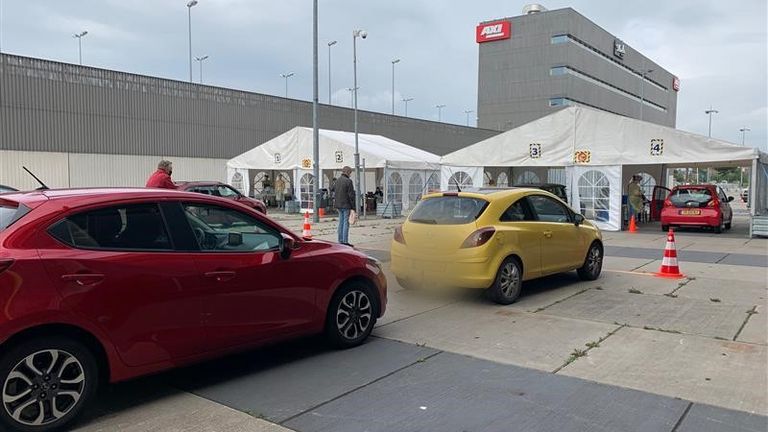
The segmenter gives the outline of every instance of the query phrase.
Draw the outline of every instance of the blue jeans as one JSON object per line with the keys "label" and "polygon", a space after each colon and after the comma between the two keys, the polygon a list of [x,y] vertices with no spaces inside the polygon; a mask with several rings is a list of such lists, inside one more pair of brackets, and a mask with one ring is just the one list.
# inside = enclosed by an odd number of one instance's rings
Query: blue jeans
{"label": "blue jeans", "polygon": [[338,209],[339,214],[338,237],[338,242],[344,244],[348,243],[349,227],[349,221],[350,209]]}

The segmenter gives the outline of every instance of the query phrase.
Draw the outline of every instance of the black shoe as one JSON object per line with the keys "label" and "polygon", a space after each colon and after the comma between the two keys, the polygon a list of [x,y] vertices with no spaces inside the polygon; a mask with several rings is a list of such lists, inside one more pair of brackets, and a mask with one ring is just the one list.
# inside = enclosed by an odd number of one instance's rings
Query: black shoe
{"label": "black shoe", "polygon": [[345,245],[353,248],[354,246],[352,244],[348,243],[341,243]]}

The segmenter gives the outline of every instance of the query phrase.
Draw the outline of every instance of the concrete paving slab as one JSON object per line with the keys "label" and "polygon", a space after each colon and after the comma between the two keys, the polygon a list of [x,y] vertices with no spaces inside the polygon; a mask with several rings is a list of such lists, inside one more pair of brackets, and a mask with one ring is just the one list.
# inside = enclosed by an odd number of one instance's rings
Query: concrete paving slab
{"label": "concrete paving slab", "polygon": [[[681,272],[687,276],[691,276],[716,279],[753,282],[765,284],[768,279],[768,269],[759,267],[749,266],[743,266],[720,264],[711,264],[680,261],[679,264]],[[657,272],[660,267],[661,261],[657,260],[646,265],[636,271],[652,272]]]}
{"label": "concrete paving slab", "polygon": [[[290,432],[289,429],[254,417],[248,414],[191,394],[161,387],[153,387],[154,397],[144,403],[131,402],[126,407],[126,401],[121,402],[113,397],[106,398],[112,405],[112,411],[95,418],[91,415],[78,425],[72,432],[143,432],[147,431],[160,432]],[[137,388],[130,390],[121,386],[121,398],[125,399],[130,396],[134,400],[147,400],[146,388],[139,392]]]}
{"label": "concrete paving slab", "polygon": [[768,362],[768,349],[764,346],[711,339],[692,335],[673,334],[649,330],[623,328],[601,343],[600,347],[589,351],[588,356],[578,359],[557,373],[650,392],[762,415],[768,414],[768,402],[767,397],[768,379],[765,366]]}
{"label": "concrete paving slab", "polygon": [[456,298],[445,295],[438,295],[438,293],[415,291],[408,291],[399,286],[394,276],[389,269],[389,265],[384,264],[384,271],[388,281],[388,295],[387,310],[384,316],[378,320],[377,326],[381,326],[432,310],[443,307],[456,301]]}
{"label": "concrete paving slab", "polygon": [[747,316],[744,306],[730,305],[695,299],[674,298],[647,294],[637,294],[591,290],[546,309],[543,314],[609,323],[625,323],[635,327],[648,327],[691,334],[729,339],[735,336]]}
{"label": "concrete paving slab", "polygon": [[372,337],[366,344],[350,350],[328,351],[312,343],[303,349],[297,343],[251,353],[174,373],[173,382],[179,387],[203,397],[261,418],[279,423],[306,410],[353,390],[436,353],[431,349]]}
{"label": "concrete paving slab", "polygon": [[737,265],[752,266],[761,267],[768,267],[768,256],[764,255],[731,254],[730,254],[722,260],[718,262],[724,264]]}
{"label": "concrete paving slab", "polygon": [[745,413],[722,408],[699,404],[694,404],[679,427],[675,430],[678,432],[765,432],[768,428],[768,417]]}
{"label": "concrete paving slab", "polygon": [[494,305],[479,300],[475,303],[458,303],[395,323],[377,328],[374,332],[377,336],[426,346],[441,350],[470,355],[474,357],[543,370],[551,371],[562,365],[576,347],[583,349],[586,343],[599,340],[618,326],[523,312],[512,308]]}
{"label": "concrete paving slab", "polygon": [[686,402],[635,391],[509,366],[448,353],[442,353],[426,361],[410,367],[369,386],[313,410],[286,423],[289,427],[306,432],[361,432],[424,431],[459,432],[538,431],[601,432],[670,431],[685,410]]}
{"label": "concrete paving slab", "polygon": [[629,289],[636,289],[641,291],[646,294],[652,294],[663,295],[671,292],[679,286],[682,280],[655,277],[651,275],[640,273],[619,272],[607,271],[602,274],[600,278],[594,281],[582,283],[584,287],[599,288],[607,291],[627,293]]}
{"label": "concrete paving slab", "polygon": [[606,256],[603,263],[603,271],[610,270],[632,271],[646,266],[655,261],[652,259],[644,259],[630,258]]}
{"label": "concrete paving slab", "polygon": [[705,300],[713,299],[719,299],[722,303],[744,305],[748,308],[754,305],[765,304],[768,297],[768,289],[765,285],[752,282],[703,278],[697,278],[694,280],[690,280],[675,293],[680,297],[701,299]]}
{"label": "concrete paving slab", "polygon": [[521,296],[516,302],[506,307],[529,312],[533,312],[546,307],[598,285],[606,276],[605,272],[596,282],[582,282],[575,272],[570,272],[550,276],[525,282]]}
{"label": "concrete paving slab", "polygon": [[746,324],[737,338],[737,341],[759,344],[764,345],[768,345],[768,306],[764,303],[756,308],[757,314],[752,314]]}

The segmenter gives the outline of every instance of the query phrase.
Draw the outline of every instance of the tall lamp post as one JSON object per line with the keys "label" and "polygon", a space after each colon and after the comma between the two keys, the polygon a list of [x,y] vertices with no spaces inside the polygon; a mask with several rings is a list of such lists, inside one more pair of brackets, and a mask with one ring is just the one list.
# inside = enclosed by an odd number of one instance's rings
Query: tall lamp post
{"label": "tall lamp post", "polygon": [[[745,138],[746,132],[751,131],[751,129],[750,129],[745,126],[745,127],[739,129],[742,135],[742,146],[745,146]],[[743,182],[744,168],[740,166],[740,188],[743,188]]]}
{"label": "tall lamp post", "polygon": [[641,74],[641,87],[640,110],[640,118],[641,122],[643,120],[644,100],[644,96],[645,80],[647,75],[654,71],[654,69],[644,69]]}
{"label": "tall lamp post", "polygon": [[78,50],[79,64],[82,65],[82,38],[86,36],[88,33],[88,31],[83,31],[81,32],[73,35],[74,38],[78,39]]}
{"label": "tall lamp post", "polygon": [[365,39],[367,38],[368,34],[365,30],[353,30],[353,70],[354,82],[353,86],[354,102],[354,124],[355,152],[354,157],[356,180],[355,209],[357,212],[360,208],[361,181],[360,172],[360,160],[358,138],[358,95],[357,72],[356,42],[358,37]]}
{"label": "tall lamp post", "polygon": [[405,108],[404,116],[407,117],[408,115],[408,103],[414,100],[414,98],[412,97],[410,98],[404,98],[403,97],[402,102],[404,102]]}
{"label": "tall lamp post", "polygon": [[291,72],[287,73],[282,73],[281,72],[280,77],[284,78],[285,82],[285,98],[288,98],[288,79],[294,76],[295,74],[294,72]]}
{"label": "tall lamp post", "polygon": [[705,115],[706,113],[709,117],[708,137],[710,137],[711,139],[712,119],[712,114],[716,114],[720,111],[713,109],[711,105],[709,110],[705,110]]}
{"label": "tall lamp post", "polygon": [[339,41],[334,40],[327,43],[328,47],[328,104],[332,106],[332,88],[331,71],[332,73],[331,64],[331,47],[337,44]]}
{"label": "tall lamp post", "polygon": [[392,78],[391,101],[391,114],[394,115],[395,113],[395,65],[401,61],[400,59],[394,59],[391,61],[392,67]]}
{"label": "tall lamp post", "polygon": [[442,121],[441,120],[442,107],[443,108],[447,106],[448,105],[443,104],[439,104],[435,106],[438,110],[438,122]]}
{"label": "tall lamp post", "polygon": [[207,55],[200,57],[195,57],[195,61],[199,62],[200,76],[200,82],[202,85],[203,81],[203,62],[209,58],[209,57],[210,56]]}
{"label": "tall lamp post", "polygon": [[[319,154],[319,133],[318,116],[319,94],[319,85],[318,42],[318,0],[313,0],[313,107],[312,111],[313,127],[313,175],[315,179],[315,183],[313,205],[313,222],[319,223],[320,193],[320,177]],[[329,69],[330,67],[330,56],[329,58]]]}
{"label": "tall lamp post", "polygon": [[470,127],[470,114],[475,112],[473,111],[475,110],[465,110],[464,112],[466,115],[466,126]]}
{"label": "tall lamp post", "polygon": [[349,93],[350,98],[349,105],[351,109],[353,106],[354,93],[354,89],[350,87],[351,88],[346,88],[346,92],[347,90]]}
{"label": "tall lamp post", "polygon": [[189,59],[189,82],[193,82],[193,73],[192,71],[193,67],[192,44],[191,16],[191,9],[198,4],[198,0],[190,0],[186,5],[188,9],[188,37]]}

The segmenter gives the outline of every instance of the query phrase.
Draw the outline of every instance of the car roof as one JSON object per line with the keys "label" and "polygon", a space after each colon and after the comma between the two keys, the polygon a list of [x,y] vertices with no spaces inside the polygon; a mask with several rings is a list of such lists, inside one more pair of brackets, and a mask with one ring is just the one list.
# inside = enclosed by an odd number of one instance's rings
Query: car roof
{"label": "car roof", "polygon": [[423,199],[455,195],[460,197],[479,198],[487,201],[504,198],[516,195],[522,195],[533,192],[535,193],[548,192],[535,187],[485,187],[481,188],[470,188],[464,189],[460,192],[456,191],[445,191],[428,194],[423,197]]}
{"label": "car roof", "polygon": [[217,181],[177,181],[179,182],[174,182],[177,186],[181,187],[202,186],[207,186],[224,185],[224,183]]}
{"label": "car roof", "polygon": [[565,185],[556,183],[530,183],[526,184],[515,184],[514,187],[532,188],[549,187],[565,187]]}
{"label": "car roof", "polygon": [[150,198],[159,199],[166,198],[199,197],[200,195],[189,192],[166,189],[146,188],[70,188],[68,189],[49,189],[6,193],[2,195],[2,199],[24,203],[38,203],[46,201],[75,201],[80,203],[106,201],[115,201],[131,199]]}

